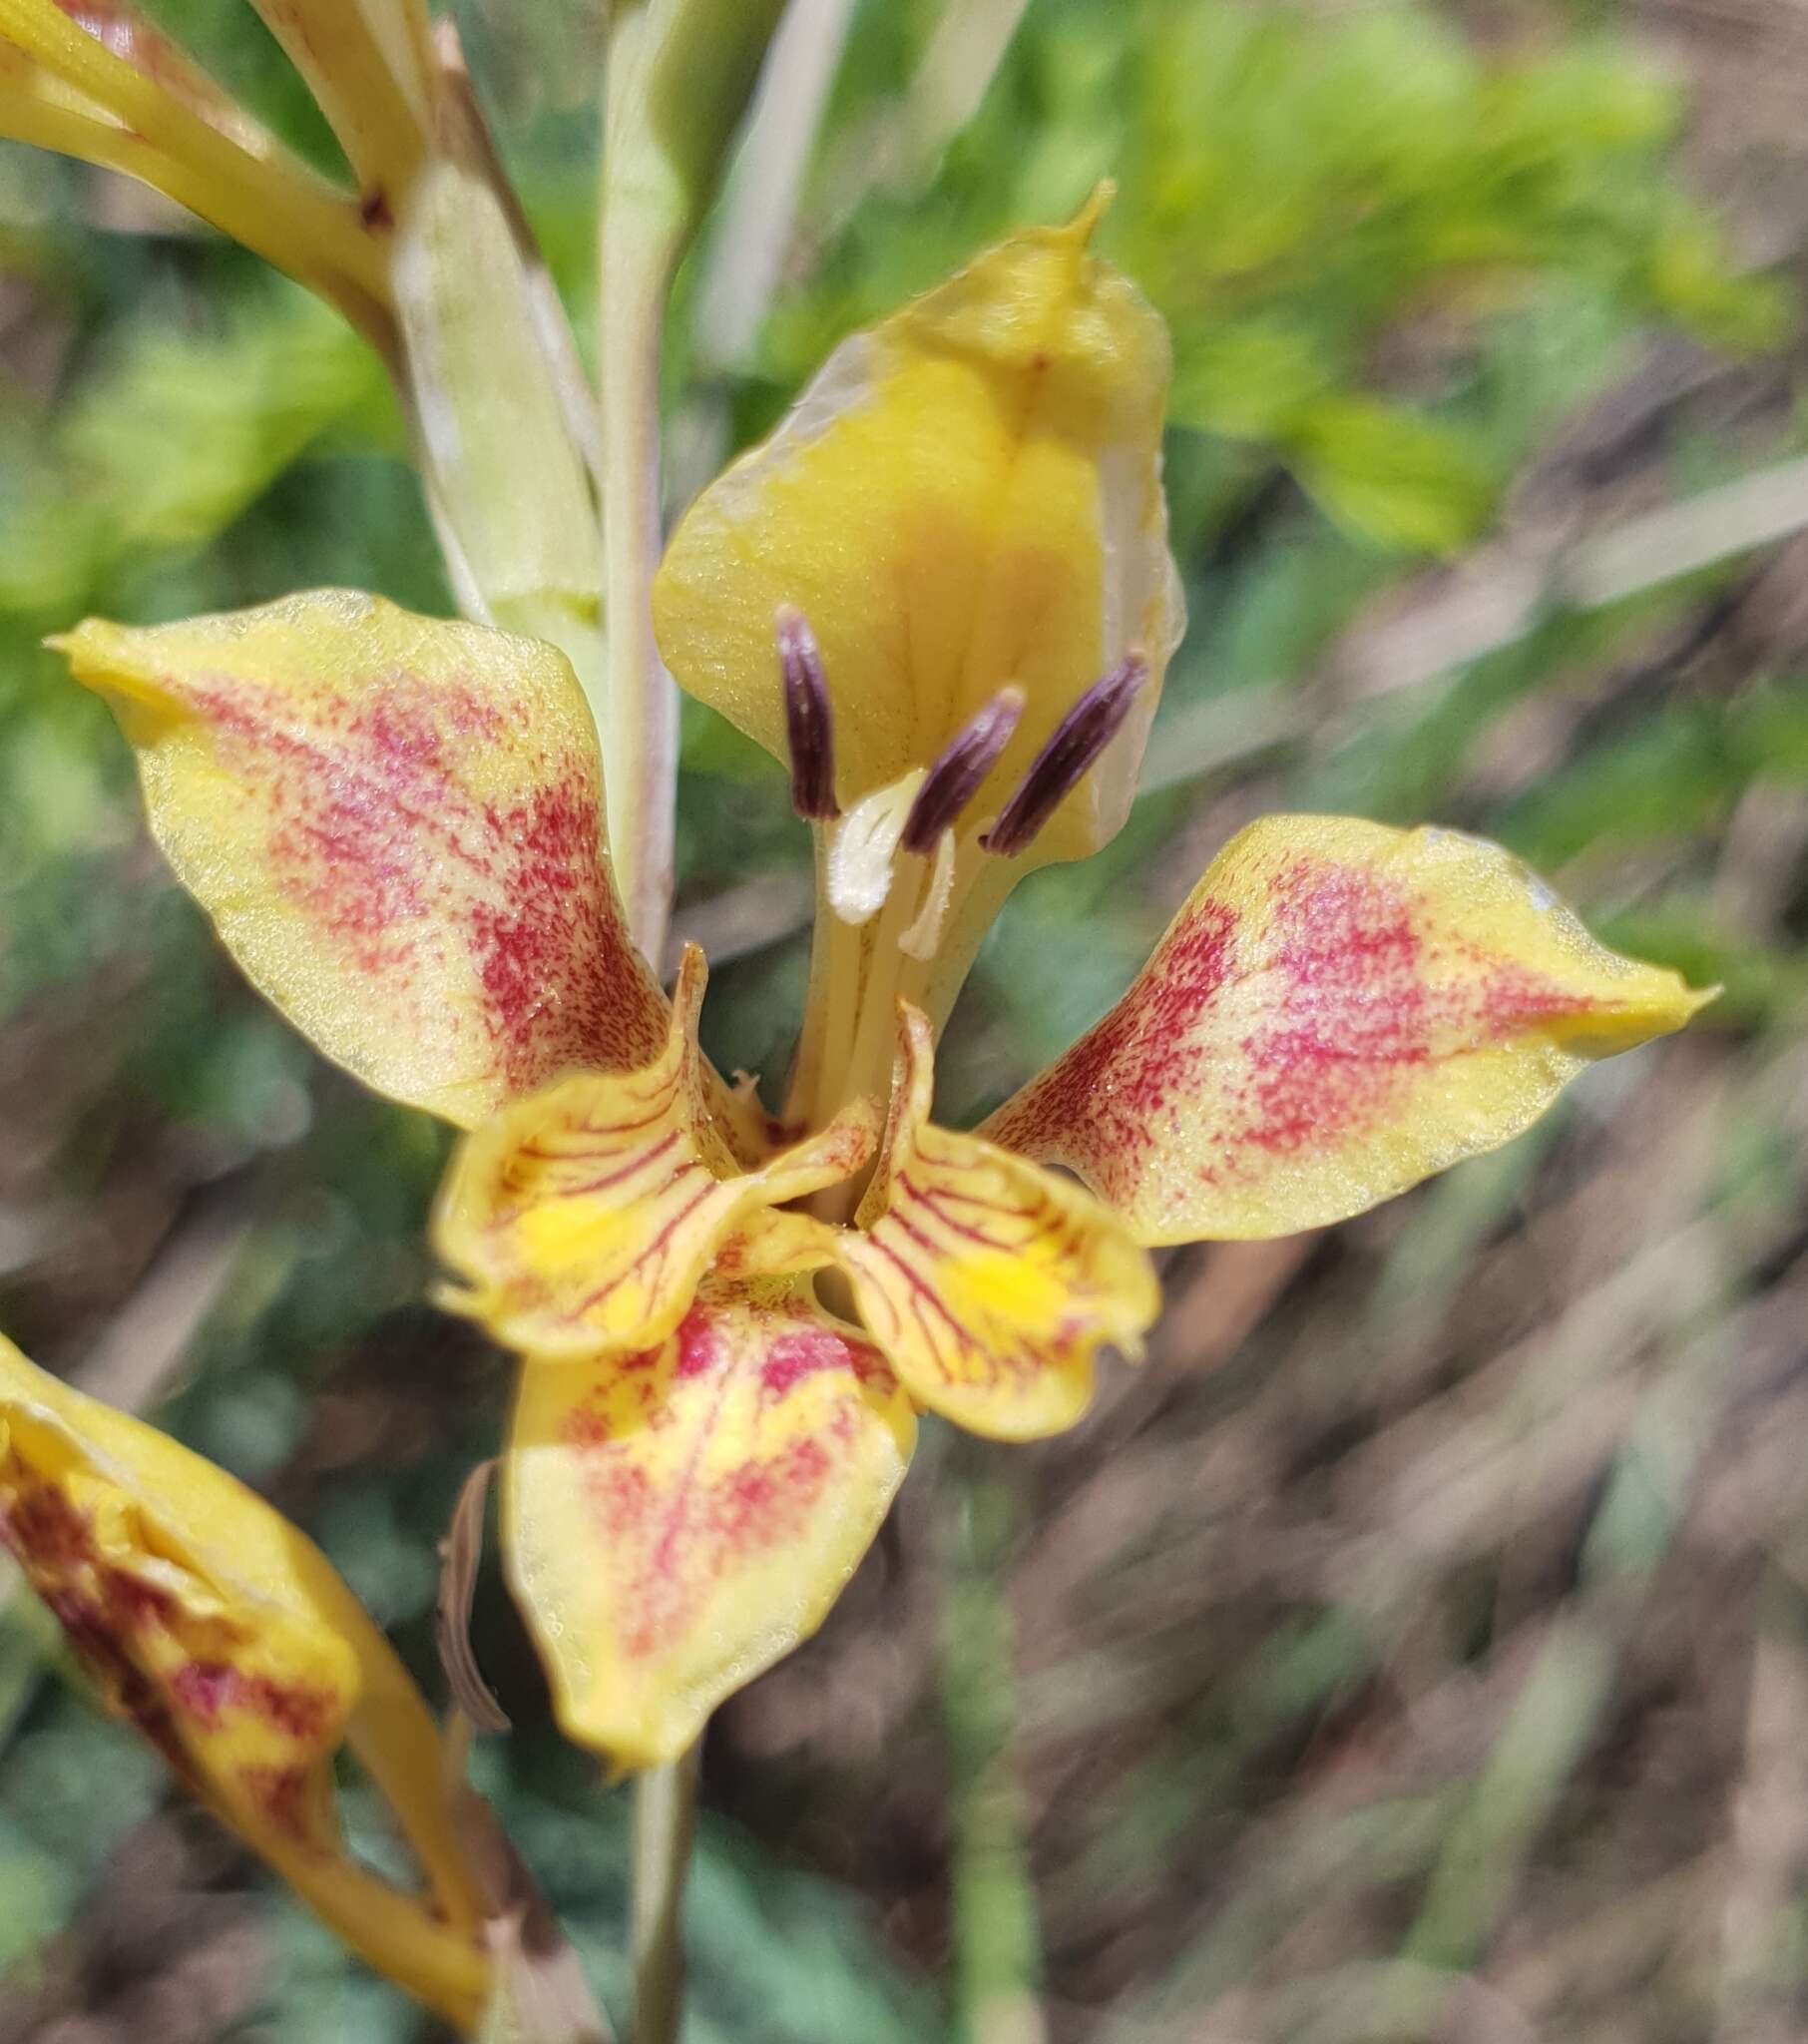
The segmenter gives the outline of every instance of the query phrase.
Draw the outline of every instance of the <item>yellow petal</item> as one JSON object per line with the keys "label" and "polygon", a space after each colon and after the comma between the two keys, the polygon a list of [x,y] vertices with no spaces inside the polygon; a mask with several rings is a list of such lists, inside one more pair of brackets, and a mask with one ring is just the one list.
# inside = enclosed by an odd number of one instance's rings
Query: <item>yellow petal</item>
{"label": "yellow petal", "polygon": [[142,15],[119,0],[0,0],[0,132],[143,180],[329,298],[366,336],[382,344],[386,337],[386,251],[356,202],[305,167]]}
{"label": "yellow petal", "polygon": [[1446,829],[1403,831],[1348,817],[1269,817],[1243,830],[1218,855],[1118,1007],[983,1126],[991,1140],[1074,1171],[1150,1243],[1266,1238],[1335,1222],[1400,1193],[1430,1174],[1502,1144],[1534,1122],[1584,1064],[1681,1027],[1707,999],[1674,974],[1605,950],[1522,863],[1495,845]]}
{"label": "yellow petal", "polygon": [[1028,705],[1012,741],[971,806],[974,819],[995,810],[1065,712],[1130,648],[1141,646],[1152,670],[1125,729],[1037,840],[1029,862],[1079,855],[1121,826],[1181,612],[1166,552],[1158,450],[1170,355],[1161,321],[1126,279],[1087,252],[1097,207],[1069,226],[1019,234],[936,290],[837,349],[772,438],[740,460],[693,505],[675,533],[654,588],[656,626],[663,655],[678,683],[783,760],[786,747],[773,633],[779,607],[795,606],[818,641],[833,709],[837,791],[843,808],[932,761],[970,716],[1008,682],[1025,689]]}
{"label": "yellow petal", "polygon": [[666,1029],[665,1001],[626,937],[601,841],[599,772],[594,730],[571,670],[551,648],[470,625],[427,620],[365,595],[328,590],[237,613],[135,631],[92,620],[58,641],[79,679],[108,698],[137,751],[153,830],[177,874],[203,904],[245,973],[320,1049],[378,1090],[466,1127],[568,1070],[631,1068],[658,1054]]}
{"label": "yellow petal", "polygon": [[[0,68],[17,77],[29,66],[38,71],[45,86],[54,80],[69,100],[80,93],[94,109],[123,120],[156,104],[155,93],[256,155],[270,147],[269,138],[226,92],[150,21],[118,0],[89,0],[89,4],[57,6],[56,0],[0,0]],[[135,73],[140,95],[126,107],[118,106],[117,93],[131,90]],[[158,139],[154,122],[147,125],[152,140]]]}
{"label": "yellow petal", "polygon": [[1095,1351],[1108,1342],[1133,1358],[1159,1307],[1159,1290],[1147,1260],[1113,1216],[1081,1189],[975,1136],[951,1133],[928,1122],[933,1087],[931,1034],[924,1016],[906,1006],[901,1013],[899,1051],[884,1164],[861,1209],[859,1232],[842,1231],[835,1248],[865,1323],[916,1400],[978,1433],[1009,1440],[1039,1437],[1074,1425],[1091,1401]]}
{"label": "yellow petal", "polygon": [[[173,1440],[48,1376],[0,1337],[0,1538],[67,1634],[109,1711],[138,1729],[201,1799],[272,1864],[356,1948],[411,1993],[464,2022],[481,2002],[486,1970],[475,1939],[484,1904],[457,1840],[443,1786],[434,1723],[393,1653],[315,1547],[252,1493]],[[340,1840],[333,1799],[332,1756],[348,1740],[383,1789],[433,1884],[431,1902],[389,1887],[349,1858]]]}
{"label": "yellow petal", "polygon": [[582,1364],[526,1363],[505,1467],[504,1532],[510,1577],[551,1675],[559,1719],[568,1735],[636,1768],[674,1760],[696,1739],[710,1710],[814,1631],[872,1540],[907,1466],[915,1437],[911,1406],[875,1348],[817,1308],[804,1290],[779,1281],[730,1286],[709,1281],[671,1338],[654,1350]]}
{"label": "yellow petal", "polygon": [[712,1278],[722,1280],[796,1277],[827,1268],[835,1263],[837,1230],[797,1210],[765,1208],[751,1213],[717,1248],[709,1265]]}
{"label": "yellow petal", "polygon": [[499,1340],[542,1356],[581,1356],[657,1345],[677,1325],[720,1243],[758,1211],[840,1183],[868,1161],[876,1144],[876,1114],[859,1101],[822,1132],[744,1171],[738,1163],[694,1033],[706,978],[701,953],[692,946],[681,964],[667,1045],[657,1060],[634,1072],[572,1078],[499,1115],[464,1143],[448,1174],[436,1217],[435,1240],[443,1260],[468,1283],[445,1302],[487,1325]]}

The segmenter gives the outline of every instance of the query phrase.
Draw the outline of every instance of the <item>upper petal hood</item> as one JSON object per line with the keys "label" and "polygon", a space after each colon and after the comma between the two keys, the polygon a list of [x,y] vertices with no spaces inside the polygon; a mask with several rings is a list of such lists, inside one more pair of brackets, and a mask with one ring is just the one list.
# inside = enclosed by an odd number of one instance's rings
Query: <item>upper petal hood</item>
{"label": "upper petal hood", "polygon": [[786,743],[773,646],[774,615],[794,606],[815,634],[833,705],[838,793],[843,806],[930,761],[971,715],[1008,682],[1025,689],[1027,711],[974,808],[995,808],[1074,701],[1129,649],[1142,648],[1152,670],[1128,726],[1037,841],[1035,859],[1079,855],[1113,835],[1127,813],[1163,667],[1181,628],[1180,606],[1166,550],[1158,452],[1170,362],[1164,326],[1132,285],[1088,251],[1097,205],[1068,227],[1022,233],[833,355],[773,437],[738,461],[692,506],[674,536],[654,588],[661,651],[678,681],[782,760]]}

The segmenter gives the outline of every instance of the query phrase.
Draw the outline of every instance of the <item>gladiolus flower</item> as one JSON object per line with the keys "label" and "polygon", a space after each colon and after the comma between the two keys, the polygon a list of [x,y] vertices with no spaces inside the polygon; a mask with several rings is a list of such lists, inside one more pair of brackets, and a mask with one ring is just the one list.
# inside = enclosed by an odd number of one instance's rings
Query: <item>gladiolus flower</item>
{"label": "gladiolus flower", "polygon": [[380,1089],[469,1130],[441,1194],[435,1238],[458,1282],[450,1297],[523,1358],[503,1484],[507,1562],[571,1735],[637,1767],[681,1754],[714,1706],[818,1624],[874,1534],[906,1469],[921,1409],[1003,1440],[1048,1435],[1083,1416],[1102,1347],[1133,1357],[1159,1305],[1147,1246],[1287,1233],[1349,1216],[1523,1130],[1586,1062],[1681,1026],[1701,1000],[1672,973],[1609,953],[1509,854],[1469,837],[1330,817],[1270,817],[1224,847],[1117,1008],[973,1134],[931,1119],[935,1040],[989,919],[1025,869],[1097,848],[1122,824],[1180,616],[1158,476],[1167,341],[1155,313],[1088,248],[1096,206],[1069,227],[1023,234],[834,355],[772,438],[728,469],[678,525],[654,591],[660,646],[678,681],[778,756],[816,838],[819,893],[809,1000],[787,1096],[775,1115],[712,1071],[695,1042],[705,964],[687,954],[670,1003],[627,941],[601,834],[595,737],[566,664],[544,646],[336,592],[141,632],[91,622],[61,641],[80,679],[108,694],[138,751],[154,832],[245,971],[324,1051]]}

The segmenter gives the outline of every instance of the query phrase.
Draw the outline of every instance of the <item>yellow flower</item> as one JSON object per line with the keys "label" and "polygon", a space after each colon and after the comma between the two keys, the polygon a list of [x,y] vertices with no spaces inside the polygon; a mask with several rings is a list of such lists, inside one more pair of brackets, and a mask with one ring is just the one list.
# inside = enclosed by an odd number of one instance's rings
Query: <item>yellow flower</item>
{"label": "yellow flower", "polygon": [[[896,997],[924,1008],[938,1028],[1005,893],[1025,869],[1098,849],[1125,821],[1167,659],[1184,625],[1160,486],[1160,436],[1171,361],[1163,324],[1129,281],[1088,254],[1105,191],[1070,226],[1020,235],[830,357],[779,430],[708,489],[676,530],[654,587],[660,650],[678,681],[782,760],[791,755],[784,700],[771,683],[775,618],[792,618],[793,667],[818,677],[832,731],[832,767],[814,802],[822,936],[791,1098],[815,1111],[845,1091],[883,1087]],[[980,840],[1008,794],[1097,684],[1105,741],[1014,858],[989,857]],[[959,805],[944,818],[925,780],[965,736],[978,743],[979,777],[958,776]]]}
{"label": "yellow flower", "polygon": [[524,1358],[503,1487],[507,1563],[571,1735],[637,1767],[680,1754],[716,1704],[817,1625],[885,1516],[925,1409],[992,1437],[1027,1440],[1080,1418],[1102,1346],[1133,1356],[1159,1304],[1148,1245],[1286,1233],[1348,1216],[1524,1129],[1587,1061],[1680,1026],[1700,1002],[1675,975],[1607,952],[1510,855],[1462,835],[1330,817],[1268,818],[1225,846],[1113,1013],[971,1135],[931,1120],[934,1042],[990,916],[1026,868],[1093,849],[1123,822],[1178,616],[1158,479],[1166,338],[1135,290],[1089,253],[1093,209],[1068,228],[1023,234],[834,356],[772,439],[730,468],[678,526],[654,592],[661,647],[678,680],[788,762],[795,805],[815,826],[820,887],[809,1001],[787,1097],[775,1115],[715,1074],[695,1042],[705,967],[687,955],[670,1004],[626,940],[598,822],[599,761],[574,680],[546,647],[334,592],[143,632],[90,622],[62,642],[80,678],[109,695],[138,751],[154,831],[247,973],[321,1048],[379,1088],[470,1130],[442,1189],[435,1238],[459,1284],[449,1296]]}
{"label": "yellow flower", "polygon": [[[458,1836],[433,1719],[391,1649],[316,1548],[257,1497],[180,1444],[49,1377],[0,1337],[0,1540],[55,1615],[109,1710],[145,1737],[211,1811],[264,1858],[350,1946],[415,1997],[468,2027],[484,2006],[489,1970],[479,1935],[487,1908]],[[418,1895],[388,1884],[355,1860],[337,1830],[332,1763],[341,1744],[350,1747],[386,1798],[427,1882]]]}

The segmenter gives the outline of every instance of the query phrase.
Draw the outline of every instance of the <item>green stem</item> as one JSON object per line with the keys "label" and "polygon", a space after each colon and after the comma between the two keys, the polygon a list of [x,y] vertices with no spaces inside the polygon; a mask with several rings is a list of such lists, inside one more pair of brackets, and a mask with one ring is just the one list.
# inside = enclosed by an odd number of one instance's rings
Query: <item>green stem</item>
{"label": "green stem", "polygon": [[599,221],[599,336],[602,440],[603,552],[607,649],[601,720],[610,838],[617,882],[635,942],[657,969],[665,947],[673,877],[678,730],[677,692],[660,659],[651,621],[651,589],[660,549],[662,467],[660,373],[664,321],[671,282],[689,236],[692,202],[650,128],[650,84],[663,24],[654,6],[621,5],[612,18],[606,63],[606,119]]}
{"label": "green stem", "polygon": [[637,945],[657,965],[664,949],[672,882],[678,728],[677,694],[659,659],[649,599],[660,546],[661,460],[660,371],[663,330],[672,280],[710,202],[780,11],[780,0],[614,0],[609,33],[599,239],[600,338],[607,675],[602,719],[609,827],[617,880]]}
{"label": "green stem", "polygon": [[1040,2001],[1041,1939],[1015,1764],[1016,1695],[1012,1617],[1004,1576],[1017,1518],[1017,1498],[1006,1482],[997,1478],[971,1482],[945,1523],[943,1542],[945,1612],[942,1633],[941,1688],[954,1805],[953,1910],[957,1984],[957,2033],[965,2044],[1043,2044],[1046,2032]]}
{"label": "green stem", "polygon": [[694,1828],[700,1742],[678,1761],[642,1773],[635,1783],[632,1944],[636,1989],[635,2044],[677,2044],[681,2024],[684,1989],[682,1901]]}
{"label": "green stem", "polygon": [[[662,665],[654,638],[650,597],[660,546],[661,467],[660,352],[667,292],[681,241],[681,218],[656,182],[625,190],[612,147],[606,158],[600,256],[604,575],[607,648],[601,719],[610,838],[616,877],[636,944],[657,968],[664,950],[673,876],[678,721],[677,693]],[[624,69],[630,59],[620,40],[640,22],[632,16],[614,48],[613,69]]]}

